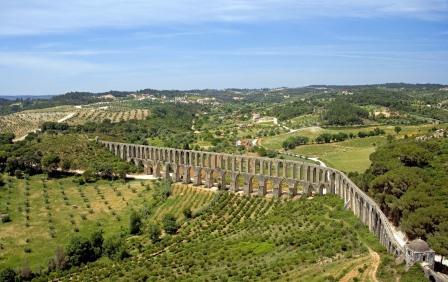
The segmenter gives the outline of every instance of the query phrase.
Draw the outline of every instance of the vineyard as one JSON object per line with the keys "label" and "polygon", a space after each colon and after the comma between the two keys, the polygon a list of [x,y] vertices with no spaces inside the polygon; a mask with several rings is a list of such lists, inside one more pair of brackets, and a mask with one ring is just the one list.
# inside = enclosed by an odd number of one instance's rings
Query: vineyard
{"label": "vineyard", "polygon": [[[379,261],[373,264],[374,259],[363,240],[374,242],[373,236],[360,224],[350,212],[343,209],[341,200],[333,196],[319,197],[309,200],[290,201],[244,197],[228,193],[198,194],[197,189],[185,186],[177,186],[174,197],[170,197],[147,219],[146,224],[158,222],[162,212],[175,212],[182,225],[177,235],[164,235],[161,242],[153,243],[147,234],[130,237],[127,242],[133,256],[122,261],[101,260],[64,275],[53,274],[49,279],[57,279],[69,281],[161,281],[271,281],[280,279],[284,281],[333,281],[359,279],[366,281],[373,280]],[[192,220],[180,219],[179,212],[186,206],[194,206],[191,201],[202,202],[207,198],[210,202],[205,208],[196,210]],[[396,270],[388,269],[391,262],[383,263],[380,271],[386,281],[392,278]],[[379,251],[385,251],[376,245]]]}

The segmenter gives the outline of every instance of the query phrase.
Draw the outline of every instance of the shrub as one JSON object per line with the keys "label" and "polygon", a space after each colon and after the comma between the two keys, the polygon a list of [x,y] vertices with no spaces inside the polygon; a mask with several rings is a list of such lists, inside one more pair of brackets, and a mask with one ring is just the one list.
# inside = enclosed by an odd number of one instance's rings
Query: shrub
{"label": "shrub", "polygon": [[159,242],[160,240],[161,231],[159,225],[156,225],[154,224],[149,227],[150,238],[153,243]]}
{"label": "shrub", "polygon": [[191,209],[189,208],[185,208],[183,211],[183,216],[184,214],[185,218],[189,219],[192,218],[193,215]]}
{"label": "shrub", "polygon": [[118,234],[117,234],[113,236],[105,239],[102,249],[103,249],[103,253],[111,259],[120,260],[129,256],[127,252],[124,239]]}
{"label": "shrub", "polygon": [[11,220],[11,219],[9,215],[10,214],[0,214],[0,222],[4,223],[12,221]]}
{"label": "shrub", "polygon": [[136,212],[137,211],[132,211],[130,217],[130,226],[129,230],[130,234],[139,234],[141,230],[142,221],[141,220],[141,215]]}
{"label": "shrub", "polygon": [[179,228],[179,226],[174,215],[170,214],[166,214],[163,218],[163,221],[162,219],[164,229],[167,234],[175,234]]}
{"label": "shrub", "polygon": [[0,272],[0,281],[5,282],[15,282],[16,280],[16,272],[11,268],[6,268]]}
{"label": "shrub", "polygon": [[88,239],[78,236],[74,236],[71,240],[68,245],[66,250],[68,261],[70,266],[78,266],[84,263],[90,262],[95,260],[96,258],[94,249],[91,243]]}

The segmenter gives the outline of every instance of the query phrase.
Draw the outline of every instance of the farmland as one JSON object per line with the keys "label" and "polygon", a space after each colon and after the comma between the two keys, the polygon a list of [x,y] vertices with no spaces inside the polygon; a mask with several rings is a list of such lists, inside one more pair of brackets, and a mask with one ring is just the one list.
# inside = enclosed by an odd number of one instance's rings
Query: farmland
{"label": "farmland", "polygon": [[[347,172],[353,171],[362,172],[370,166],[369,155],[374,152],[376,147],[387,142],[387,139],[385,135],[351,139],[341,142],[337,142],[321,144],[313,144],[298,146],[292,150],[292,153],[309,157],[317,157],[323,161],[328,165]],[[370,127],[362,127],[330,128],[312,127],[300,129],[292,133],[283,134],[274,136],[266,137],[261,140],[261,144],[266,148],[280,150],[283,142],[289,135],[298,136],[304,136],[308,137],[312,140],[323,133],[327,133],[334,134],[340,132],[348,134],[351,133],[355,134],[360,131],[370,131],[376,127],[372,126]],[[384,130],[386,134],[390,134],[398,138],[402,138],[406,135],[411,136],[415,134],[421,134],[426,132],[435,125],[428,124],[420,126],[402,126],[402,130],[399,135],[395,134],[393,126],[377,126]]]}
{"label": "farmland", "polygon": [[[0,211],[10,214],[11,222],[3,224],[0,233],[0,267],[12,266],[17,267],[27,264],[34,270],[46,266],[48,259],[52,257],[57,247],[64,247],[67,243],[69,238],[75,234],[86,235],[97,229],[103,230],[106,237],[110,235],[127,229],[129,225],[129,215],[131,210],[152,206],[151,198],[155,184],[150,181],[133,181],[126,183],[118,182],[102,181],[92,184],[79,185],[70,178],[55,180],[48,180],[41,176],[34,176],[27,180],[18,180],[8,177],[6,186],[0,189]],[[159,220],[164,213],[172,212],[180,219],[182,209],[189,206],[194,212],[211,199],[210,192],[192,191],[190,187],[184,188],[180,186],[174,186],[171,196],[159,209],[155,210],[151,218],[155,221]]]}
{"label": "farmland", "polygon": [[[374,269],[378,265],[368,248],[373,248],[385,258],[389,258],[382,248],[375,244],[372,236],[349,212],[342,209],[342,202],[335,197],[319,197],[311,200],[285,201],[243,197],[226,193],[217,193],[207,208],[190,220],[184,221],[178,234],[173,236],[165,235],[160,243],[152,243],[146,234],[131,238],[135,253],[139,254],[123,261],[114,263],[114,268],[109,260],[101,260],[69,274],[51,277],[63,280],[82,281],[94,279],[98,281],[109,280],[144,280],[148,279],[207,280],[217,280],[228,279],[233,281],[254,280],[272,281],[278,279],[294,281],[315,281],[349,279],[354,276],[364,281],[371,280],[376,276]],[[402,269],[395,268],[388,259],[381,267],[380,279],[385,281],[401,275]],[[178,210],[181,202],[168,204]],[[188,200],[190,191],[186,191],[183,196]]]}
{"label": "farmland", "polygon": [[39,129],[41,125],[45,122],[50,121],[55,122],[67,116],[67,113],[63,112],[22,112],[4,116],[0,116],[0,123],[1,133],[7,133],[5,132],[13,133],[18,138],[22,137],[28,133]]}

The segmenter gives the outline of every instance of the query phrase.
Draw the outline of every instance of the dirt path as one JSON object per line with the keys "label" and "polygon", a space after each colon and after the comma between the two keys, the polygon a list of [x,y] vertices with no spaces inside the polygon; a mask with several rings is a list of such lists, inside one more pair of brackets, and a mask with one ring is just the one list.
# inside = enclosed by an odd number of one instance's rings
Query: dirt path
{"label": "dirt path", "polygon": [[358,269],[364,265],[364,261],[361,262],[363,263],[355,264],[352,269],[344,276],[338,281],[340,282],[348,282],[353,281],[353,279],[360,276]]}
{"label": "dirt path", "polygon": [[[341,278],[340,282],[346,282],[353,281],[353,279],[357,277],[362,279],[359,280],[362,281],[369,281],[378,282],[376,275],[380,262],[380,258],[379,254],[370,248],[368,248],[370,257],[371,258],[367,261],[364,260],[359,263],[355,264],[352,269],[345,276]],[[359,272],[358,269],[363,267],[367,262],[368,266],[366,270],[362,273]]]}
{"label": "dirt path", "polygon": [[371,280],[371,281],[378,282],[376,275],[380,262],[380,258],[379,254],[370,248],[369,249],[369,253],[371,257],[371,264],[367,270],[368,276]]}

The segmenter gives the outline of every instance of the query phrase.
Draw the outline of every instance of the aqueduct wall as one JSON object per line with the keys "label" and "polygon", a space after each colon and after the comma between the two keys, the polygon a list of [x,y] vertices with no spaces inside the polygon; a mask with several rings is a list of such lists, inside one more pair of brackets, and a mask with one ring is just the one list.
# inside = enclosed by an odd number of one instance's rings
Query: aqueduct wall
{"label": "aqueduct wall", "polygon": [[275,197],[279,197],[285,194],[292,196],[299,194],[335,194],[344,200],[346,207],[351,209],[356,216],[378,237],[382,245],[386,247],[389,252],[400,256],[404,251],[394,236],[390,223],[377,204],[351,181],[345,174],[335,169],[298,161],[245,156],[210,152],[158,147],[103,141],[98,141],[120,158],[132,162],[144,168],[145,173],[164,178],[170,178],[176,182],[191,183],[208,187],[215,186],[219,189],[234,192],[242,191],[248,195],[264,195],[271,194]]}

